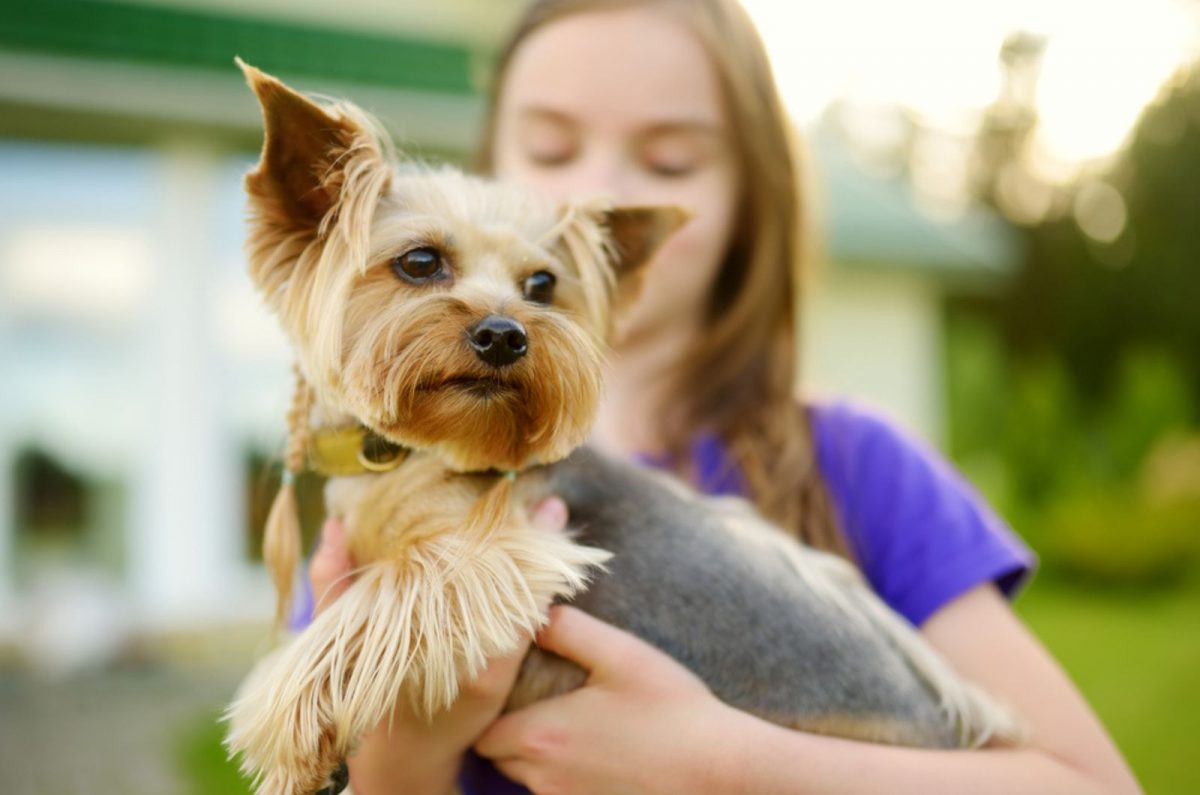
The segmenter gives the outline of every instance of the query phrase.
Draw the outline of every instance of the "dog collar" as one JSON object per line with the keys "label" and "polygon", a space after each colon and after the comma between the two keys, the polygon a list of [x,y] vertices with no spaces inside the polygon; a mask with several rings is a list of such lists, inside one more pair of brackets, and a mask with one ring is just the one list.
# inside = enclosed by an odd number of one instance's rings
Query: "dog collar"
{"label": "dog collar", "polygon": [[328,477],[334,477],[385,472],[395,469],[407,459],[410,450],[387,440],[362,425],[347,425],[321,429],[312,433],[308,447],[308,469]]}

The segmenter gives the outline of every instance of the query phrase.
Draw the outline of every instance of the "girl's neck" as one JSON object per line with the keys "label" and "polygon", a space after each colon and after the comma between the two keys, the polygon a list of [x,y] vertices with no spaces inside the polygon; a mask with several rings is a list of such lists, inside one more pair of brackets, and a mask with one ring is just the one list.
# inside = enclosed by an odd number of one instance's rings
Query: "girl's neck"
{"label": "girl's neck", "polygon": [[673,377],[690,340],[694,338],[694,331],[681,326],[655,329],[654,333],[627,335],[612,353],[604,395],[592,431],[591,443],[606,452],[626,457],[637,454],[658,454],[664,452],[665,442],[663,438],[659,412],[669,400]]}

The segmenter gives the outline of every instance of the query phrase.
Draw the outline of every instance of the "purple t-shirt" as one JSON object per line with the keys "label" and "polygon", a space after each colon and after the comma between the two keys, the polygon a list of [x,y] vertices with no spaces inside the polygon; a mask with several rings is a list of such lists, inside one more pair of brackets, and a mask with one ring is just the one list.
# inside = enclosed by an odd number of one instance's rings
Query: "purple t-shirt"
{"label": "purple t-shirt", "polygon": [[[981,583],[994,582],[1006,596],[1011,596],[1031,573],[1035,557],[965,480],[935,450],[907,435],[881,416],[847,401],[812,405],[809,409],[818,466],[832,500],[840,527],[868,581],[885,602],[915,625],[919,626],[941,607]],[[743,495],[743,480],[718,438],[705,434],[696,440],[691,450],[699,487],[710,495]],[[505,779],[485,760],[469,752],[459,782],[464,795],[515,795],[529,791]]]}

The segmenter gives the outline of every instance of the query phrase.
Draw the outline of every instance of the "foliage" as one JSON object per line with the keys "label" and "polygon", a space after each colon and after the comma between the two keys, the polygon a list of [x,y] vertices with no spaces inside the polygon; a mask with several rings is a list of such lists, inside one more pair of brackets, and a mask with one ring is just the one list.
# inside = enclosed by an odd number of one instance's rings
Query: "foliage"
{"label": "foliage", "polygon": [[[1200,466],[1190,462],[1200,448],[1200,315],[1195,302],[1200,293],[1200,199],[1194,175],[1200,172],[1200,65],[1183,69],[1142,115],[1125,150],[1106,168],[1085,173],[1074,183],[1058,189],[1050,212],[1039,222],[1013,216],[1026,240],[1025,255],[1015,281],[997,296],[960,300],[956,305],[950,352],[950,398],[953,452],[962,465],[1040,552],[1045,565],[1058,573],[1110,582],[1151,584],[1180,579],[1200,556]],[[1004,213],[1003,176],[1028,166],[1023,154],[1031,128],[1032,96],[1027,89],[1039,66],[1041,50],[1037,40],[1017,40],[1003,55],[1008,81],[979,136],[976,195]],[[1098,224],[1093,211],[1102,203],[1107,214]]]}
{"label": "foliage", "polygon": [[[1006,348],[1027,357],[1054,356],[1064,360],[1070,379],[1083,387],[1079,395],[1084,402],[1109,390],[1120,375],[1117,368],[1130,347],[1152,348],[1168,354],[1185,375],[1192,391],[1200,391],[1200,313],[1195,305],[1200,292],[1200,198],[1195,176],[1200,170],[1200,62],[1183,69],[1143,113],[1126,148],[1106,167],[1085,172],[1077,181],[1059,190],[1056,208],[1043,222],[1023,227],[1027,252],[1014,283],[999,298],[977,302],[977,307],[1001,327]],[[1029,168],[1016,151],[1022,140],[1017,131],[1007,148],[987,147],[986,174]],[[1099,195],[1110,214],[1106,234],[1099,234],[1087,221]],[[981,132],[981,143],[991,140]]]}
{"label": "foliage", "polygon": [[1042,525],[1042,556],[1056,565],[1061,573],[1076,579],[1123,585],[1164,585],[1179,582],[1195,562],[1200,546],[1197,542],[1197,528],[1200,524],[1200,500],[1176,501],[1160,504],[1149,501],[1136,491],[1125,489],[1104,490],[1088,489],[1061,497],[1051,505]]}
{"label": "foliage", "polygon": [[970,317],[956,319],[951,326],[949,361],[952,452],[969,475],[1035,547],[1046,566],[1063,575],[1121,584],[1159,584],[1180,579],[1200,557],[1200,440],[1190,428],[1191,391],[1173,357],[1159,351],[1129,349],[1115,368],[1115,382],[1107,395],[1083,395],[1062,360],[1045,357],[1029,360],[1006,353],[996,333]]}

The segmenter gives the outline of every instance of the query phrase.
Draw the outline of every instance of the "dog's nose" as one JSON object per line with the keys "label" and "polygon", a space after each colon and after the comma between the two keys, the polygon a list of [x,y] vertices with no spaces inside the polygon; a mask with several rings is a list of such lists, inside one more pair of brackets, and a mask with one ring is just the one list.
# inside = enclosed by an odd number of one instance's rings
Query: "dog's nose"
{"label": "dog's nose", "polygon": [[525,330],[520,323],[511,318],[498,315],[490,315],[477,323],[468,330],[469,342],[479,358],[494,367],[502,367],[512,364],[522,357],[527,351],[527,338]]}

